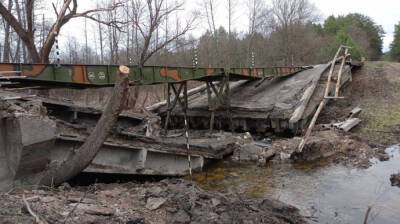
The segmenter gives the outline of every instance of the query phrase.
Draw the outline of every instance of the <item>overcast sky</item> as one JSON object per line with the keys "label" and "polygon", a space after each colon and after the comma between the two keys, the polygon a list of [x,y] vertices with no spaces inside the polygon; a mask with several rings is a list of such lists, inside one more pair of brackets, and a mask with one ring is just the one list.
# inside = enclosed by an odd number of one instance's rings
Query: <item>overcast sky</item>
{"label": "overcast sky", "polygon": [[[322,20],[331,15],[344,15],[357,12],[371,17],[375,22],[383,27],[386,33],[384,40],[384,51],[388,50],[389,46],[393,39],[394,25],[400,21],[400,0],[381,0],[377,1],[365,0],[310,0],[319,10],[322,17]],[[65,39],[67,32],[69,35],[80,36],[83,34],[83,21],[75,20],[62,29],[60,40]],[[239,6],[236,12],[236,20],[234,20],[235,28],[239,31],[246,31],[247,27],[247,18],[244,11],[246,7]],[[217,0],[217,26],[221,25],[227,27],[227,19],[226,0]],[[188,12],[199,7],[199,3],[202,0],[187,0],[185,6],[185,11]],[[91,0],[89,1],[79,1],[80,7],[79,5],[80,10],[91,8],[97,0]],[[204,32],[207,26],[203,25],[200,25],[194,32],[195,36]],[[244,4],[248,0],[238,0]],[[48,2],[55,1],[57,0],[48,0]],[[82,29],[77,29],[77,27],[82,27]],[[266,0],[267,4],[271,2]]]}

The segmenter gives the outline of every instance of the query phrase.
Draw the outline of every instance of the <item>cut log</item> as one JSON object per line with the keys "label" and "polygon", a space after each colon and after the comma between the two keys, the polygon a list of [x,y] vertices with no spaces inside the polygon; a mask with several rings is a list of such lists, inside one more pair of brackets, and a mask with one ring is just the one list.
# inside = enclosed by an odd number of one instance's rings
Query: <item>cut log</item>
{"label": "cut log", "polygon": [[362,110],[361,108],[357,107],[353,109],[349,114],[349,118],[352,118],[360,114]]}
{"label": "cut log", "polygon": [[67,158],[59,164],[52,165],[45,171],[41,175],[39,185],[45,185],[49,186],[58,185],[78,174],[88,166],[95,157],[106,139],[111,129],[117,120],[119,115],[121,112],[128,97],[129,85],[129,81],[128,77],[129,73],[129,68],[125,66],[119,66],[119,74],[111,96],[102,114],[93,131],[86,140],[83,145],[76,150]]}
{"label": "cut log", "polygon": [[349,49],[347,47],[345,50],[344,56],[341,63],[337,79],[335,90],[335,98],[338,98],[339,97],[339,93],[341,85],[342,85],[341,81],[343,69],[346,61],[347,59],[347,57],[351,56],[348,53]]}

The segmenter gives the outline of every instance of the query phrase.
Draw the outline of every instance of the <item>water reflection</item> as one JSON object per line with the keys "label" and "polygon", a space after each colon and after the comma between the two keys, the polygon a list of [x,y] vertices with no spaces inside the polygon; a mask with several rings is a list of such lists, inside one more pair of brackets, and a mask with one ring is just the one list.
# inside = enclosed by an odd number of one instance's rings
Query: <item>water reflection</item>
{"label": "water reflection", "polygon": [[350,168],[338,165],[332,165],[325,161],[315,163],[295,164],[277,164],[262,168],[252,165],[238,164],[227,162],[221,162],[210,167],[203,173],[194,175],[194,179],[205,189],[231,194],[241,194],[251,197],[269,196],[299,207],[304,215],[310,218],[310,222],[327,223],[362,223],[368,206],[372,206],[372,211],[368,223],[398,224],[400,219],[400,188],[390,186],[390,175],[400,171],[400,146],[394,146],[386,149],[392,157],[389,161],[383,162],[374,161],[374,165],[367,169],[360,169]]}

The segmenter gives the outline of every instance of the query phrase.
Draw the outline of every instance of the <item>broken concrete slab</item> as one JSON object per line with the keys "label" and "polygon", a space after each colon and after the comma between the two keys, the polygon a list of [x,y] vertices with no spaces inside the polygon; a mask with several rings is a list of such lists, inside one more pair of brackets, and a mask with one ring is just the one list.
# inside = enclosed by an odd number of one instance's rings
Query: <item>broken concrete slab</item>
{"label": "broken concrete slab", "polygon": [[[322,64],[288,77],[265,80],[263,82],[255,81],[245,82],[231,88],[230,95],[230,113],[227,113],[226,108],[222,107],[214,112],[215,120],[215,129],[230,130],[231,125],[231,121],[228,115],[231,114],[232,118],[232,123],[234,130],[247,131],[263,133],[270,131],[281,133],[287,131],[296,132],[296,130],[303,128],[308,121],[323,97],[324,91],[323,84],[326,80],[328,64]],[[190,127],[197,129],[204,129],[209,128],[211,113],[209,110],[208,97],[203,95],[189,101],[189,107],[187,112]],[[176,107],[171,116],[171,128],[177,128],[182,127],[183,121],[183,111]],[[350,80],[351,74],[351,66],[345,66],[342,79],[341,78],[342,85]],[[166,112],[166,106],[160,109],[159,115],[165,120]],[[334,91],[334,85],[332,85],[332,91]]]}
{"label": "broken concrete slab", "polygon": [[40,172],[45,168],[49,160],[48,156],[51,149],[53,148],[56,135],[56,123],[52,120],[42,115],[43,108],[39,108],[38,104],[32,108],[32,104],[21,102],[11,107],[6,108],[9,116],[0,119],[0,190],[6,190],[12,188],[16,183],[16,179],[23,179]]}

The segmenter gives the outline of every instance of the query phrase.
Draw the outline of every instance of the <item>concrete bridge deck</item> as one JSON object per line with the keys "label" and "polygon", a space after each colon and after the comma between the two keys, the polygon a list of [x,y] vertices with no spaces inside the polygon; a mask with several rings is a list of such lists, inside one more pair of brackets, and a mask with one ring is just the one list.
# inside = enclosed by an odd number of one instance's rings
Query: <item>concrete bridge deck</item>
{"label": "concrete bridge deck", "polygon": [[[233,130],[240,131],[247,131],[263,133],[266,132],[290,132],[294,133],[299,129],[303,128],[323,97],[323,93],[329,70],[329,64],[321,64],[300,72],[295,75],[271,79],[262,81],[258,80],[254,80],[238,82],[230,91],[230,107],[221,107],[217,109],[210,108],[208,96],[204,94],[190,100],[188,104],[187,114],[189,122],[191,128],[198,129],[206,129],[210,127],[210,118],[214,112],[214,128],[226,130],[230,130],[232,124]],[[172,128],[177,128],[182,127],[183,122],[184,112],[178,108],[171,113],[171,120],[170,124]],[[344,69],[341,85],[351,80],[351,74],[352,64],[348,64]],[[167,115],[167,105],[158,110],[159,115],[165,119]],[[299,117],[293,117],[296,110],[303,110]],[[333,81],[336,82],[337,72],[334,72]],[[211,100],[213,101],[217,100],[214,94]],[[338,70],[340,66],[336,65],[334,70]],[[331,90],[334,91],[334,83]]]}

